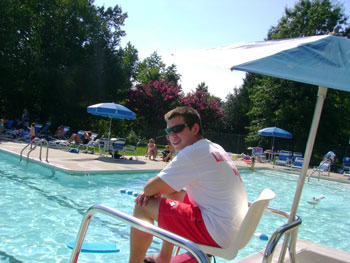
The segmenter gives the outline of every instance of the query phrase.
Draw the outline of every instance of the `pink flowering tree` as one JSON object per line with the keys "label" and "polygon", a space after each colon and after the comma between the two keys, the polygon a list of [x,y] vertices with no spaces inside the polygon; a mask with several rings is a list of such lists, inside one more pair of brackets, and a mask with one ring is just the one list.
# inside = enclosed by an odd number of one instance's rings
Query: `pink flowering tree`
{"label": "pink flowering tree", "polygon": [[129,95],[128,107],[134,111],[137,115],[138,125],[142,128],[150,130],[153,134],[153,137],[159,135],[159,131],[165,127],[164,114],[175,107],[179,106],[180,98],[182,95],[182,90],[181,86],[174,85],[165,80],[161,79],[159,80],[149,81],[148,85],[138,84],[135,88],[128,91]]}
{"label": "pink flowering tree", "polygon": [[207,131],[215,131],[219,130],[222,123],[222,121],[225,116],[222,111],[221,106],[221,99],[217,97],[210,95],[207,88],[203,82],[197,88],[197,90],[193,93],[188,93],[185,97],[181,98],[181,105],[189,106],[197,110],[201,116],[203,128]]}

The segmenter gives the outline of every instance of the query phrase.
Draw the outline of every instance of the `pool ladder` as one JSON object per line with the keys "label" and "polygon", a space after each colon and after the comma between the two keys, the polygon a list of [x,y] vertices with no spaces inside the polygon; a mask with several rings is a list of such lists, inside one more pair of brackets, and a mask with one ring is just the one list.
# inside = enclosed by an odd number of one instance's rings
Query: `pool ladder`
{"label": "pool ladder", "polygon": [[29,146],[31,147],[27,154],[26,164],[28,164],[29,158],[30,153],[35,150],[38,145],[40,145],[40,151],[39,158],[41,162],[42,160],[42,151],[43,143],[45,144],[47,149],[46,150],[46,162],[50,162],[48,160],[49,144],[47,140],[45,139],[41,139],[36,137],[36,138],[33,139],[21,150],[20,155],[20,163],[22,160],[22,155],[25,149],[29,147]]}
{"label": "pool ladder", "polygon": [[[94,214],[99,213],[115,218],[133,227],[167,241],[190,252],[199,263],[209,263],[211,262],[205,253],[196,247],[195,243],[144,221],[109,207],[102,204],[96,204],[88,209],[83,218],[69,262],[74,263],[78,262],[79,255],[91,220]],[[271,236],[263,254],[263,263],[271,263],[274,251],[279,241],[285,234],[290,233],[288,242],[288,246],[290,261],[292,263],[296,263],[296,251],[297,231],[302,222],[301,218],[296,215],[294,221],[286,224],[278,228]],[[287,212],[269,207],[264,210],[269,213],[283,217],[288,218],[290,214]],[[278,261],[280,263],[284,261],[285,252],[282,248]]]}

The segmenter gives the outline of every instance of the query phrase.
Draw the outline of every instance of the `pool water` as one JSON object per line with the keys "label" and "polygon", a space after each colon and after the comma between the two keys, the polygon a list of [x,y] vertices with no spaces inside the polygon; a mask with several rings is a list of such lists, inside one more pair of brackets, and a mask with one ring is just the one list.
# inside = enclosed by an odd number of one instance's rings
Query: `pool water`
{"label": "pool water", "polygon": [[[20,158],[0,152],[0,207],[1,211],[0,222],[0,262],[68,262],[72,251],[66,247],[67,242],[75,240],[84,213],[92,205],[101,203],[117,209],[128,214],[132,214],[134,197],[119,192],[121,188],[140,192],[144,184],[155,173],[121,174],[99,174],[87,176],[73,176],[58,171],[54,172],[47,168],[31,163],[27,166],[18,163]],[[305,183],[304,189],[297,214],[302,218],[303,223],[300,228],[298,238],[308,240],[350,252],[350,204],[349,199],[350,185],[348,184],[312,179],[310,183]],[[127,262],[129,247],[129,227],[116,220],[104,215],[93,216],[86,238],[87,242],[115,242],[120,249],[120,253],[104,254],[80,253],[79,262]],[[297,177],[273,170],[257,170],[253,172],[247,169],[240,169],[241,174],[247,190],[249,200],[255,200],[264,188],[270,188],[277,194],[276,198],[270,202],[270,206],[279,209],[289,211],[291,207],[297,183]],[[286,223],[287,219],[265,213],[257,231],[270,236],[280,226]],[[253,237],[248,246],[239,252],[237,259],[241,258],[265,248],[267,241],[261,240],[257,237]],[[148,253],[158,253],[161,241],[155,238]],[[306,202],[314,197],[326,196],[315,208]],[[233,262],[217,258],[217,262]]]}

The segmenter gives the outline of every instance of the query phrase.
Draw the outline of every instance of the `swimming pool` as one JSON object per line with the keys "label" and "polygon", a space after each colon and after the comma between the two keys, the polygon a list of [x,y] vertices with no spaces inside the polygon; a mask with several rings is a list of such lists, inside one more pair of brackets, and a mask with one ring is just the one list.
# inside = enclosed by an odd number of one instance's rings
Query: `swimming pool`
{"label": "swimming pool", "polygon": [[[0,223],[0,262],[68,262],[71,252],[66,246],[67,242],[74,241],[84,213],[92,204],[101,203],[132,215],[133,203],[133,197],[119,193],[121,188],[140,191],[147,179],[154,175],[150,173],[138,174],[123,174],[79,176],[73,176],[58,171],[54,173],[49,169],[36,164],[31,163],[27,166],[17,164],[20,158],[0,152],[0,206],[1,210]],[[310,183],[306,183],[300,203],[298,214],[304,221],[300,228],[298,238],[309,240],[350,252],[350,204],[349,199],[350,185],[313,179]],[[129,227],[106,216],[98,215],[93,218],[86,237],[86,241],[95,242],[115,242],[122,251],[114,254],[100,254],[82,253],[79,258],[79,262],[127,262],[129,247]],[[264,188],[270,188],[278,195],[269,205],[273,207],[284,210],[290,210],[297,182],[297,177],[288,175],[282,172],[267,170],[260,170],[252,173],[247,169],[240,169],[241,174],[247,190],[249,200],[254,200]],[[270,236],[276,228],[284,224],[288,220],[269,214],[265,214],[257,230]],[[243,257],[262,249],[266,246],[266,242],[254,237],[247,246],[241,251],[236,259]],[[327,197],[314,208],[307,203],[314,196],[318,197],[323,196]],[[157,253],[159,248],[160,240],[156,238],[150,249],[150,253]],[[218,258],[216,262],[229,262]]]}

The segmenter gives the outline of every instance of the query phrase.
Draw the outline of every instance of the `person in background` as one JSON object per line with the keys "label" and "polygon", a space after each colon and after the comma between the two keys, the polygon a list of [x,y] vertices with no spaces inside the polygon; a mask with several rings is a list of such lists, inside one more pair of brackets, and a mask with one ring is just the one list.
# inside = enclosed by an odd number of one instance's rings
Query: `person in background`
{"label": "person in background", "polygon": [[171,146],[167,145],[166,144],[165,149],[162,153],[162,160],[165,162],[167,162],[171,160],[172,156],[173,153],[171,152],[170,147]]}
{"label": "person in background", "polygon": [[64,129],[64,125],[60,125],[60,127],[59,125],[55,133],[55,137],[58,139],[64,139],[66,133]]}
{"label": "person in background", "polygon": [[146,157],[147,155],[150,160],[151,160],[152,156],[154,161],[155,159],[156,161],[156,157],[158,153],[157,147],[153,138],[152,138],[148,140],[150,141],[149,142],[146,147]]}
{"label": "person in background", "polygon": [[[158,226],[197,243],[218,247],[228,247],[237,232],[246,212],[248,202],[244,186],[239,173],[231,158],[221,146],[204,138],[199,113],[191,107],[178,107],[164,115],[167,126],[165,130],[177,154],[174,158],[160,173],[149,180],[145,185],[143,191],[135,198],[134,216],[151,224],[158,220]],[[164,240],[160,252],[156,255],[145,255],[152,241],[152,235],[131,227],[130,238],[130,263],[152,262],[170,262],[174,245]]]}
{"label": "person in background", "polygon": [[68,143],[70,143],[74,141],[75,144],[86,144],[91,141],[92,132],[90,131],[85,131],[83,135],[83,138],[79,137],[79,135],[74,133],[74,135],[73,133],[69,139],[68,138]]}

